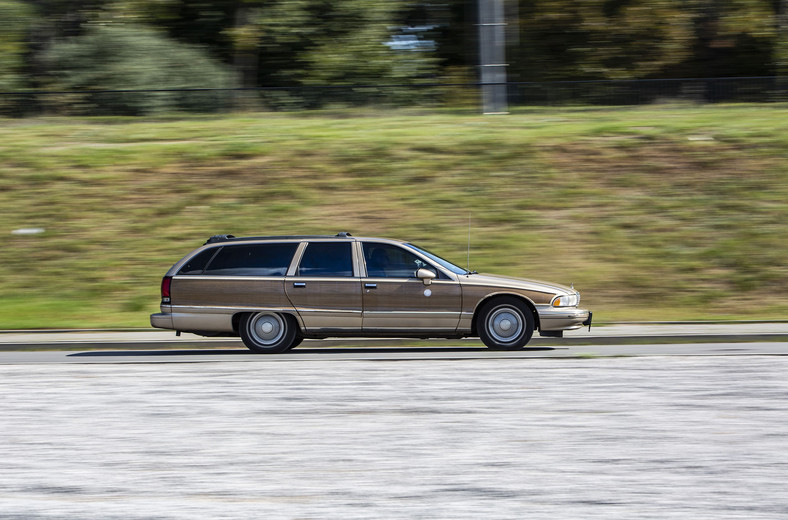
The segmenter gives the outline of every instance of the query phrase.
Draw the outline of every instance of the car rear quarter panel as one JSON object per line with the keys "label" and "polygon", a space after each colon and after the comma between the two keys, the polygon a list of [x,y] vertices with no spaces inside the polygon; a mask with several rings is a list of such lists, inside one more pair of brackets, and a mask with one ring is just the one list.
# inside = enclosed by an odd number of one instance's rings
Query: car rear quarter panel
{"label": "car rear quarter panel", "polygon": [[211,326],[210,330],[232,331],[232,315],[243,310],[269,310],[296,314],[284,291],[284,277],[231,277],[182,275],[174,277],[171,285],[173,324],[177,330],[202,330],[201,327]]}

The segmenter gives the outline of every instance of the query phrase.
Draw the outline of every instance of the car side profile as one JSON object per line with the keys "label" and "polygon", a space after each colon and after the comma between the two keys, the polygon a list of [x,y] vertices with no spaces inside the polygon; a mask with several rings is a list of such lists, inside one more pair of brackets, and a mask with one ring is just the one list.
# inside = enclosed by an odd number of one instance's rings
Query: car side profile
{"label": "car side profile", "polygon": [[282,236],[237,238],[231,235],[217,235],[176,263],[164,276],[161,286],[161,313],[151,314],[151,326],[207,336],[240,336],[249,349],[258,353],[280,353],[296,347],[304,338],[370,337],[458,338],[477,336],[491,349],[514,350],[524,348],[536,330],[547,336],[561,336],[564,331],[591,325],[592,313],[578,308],[580,293],[569,287],[545,282],[480,274],[462,268],[408,242],[381,238],[358,238],[344,232],[334,236]]}

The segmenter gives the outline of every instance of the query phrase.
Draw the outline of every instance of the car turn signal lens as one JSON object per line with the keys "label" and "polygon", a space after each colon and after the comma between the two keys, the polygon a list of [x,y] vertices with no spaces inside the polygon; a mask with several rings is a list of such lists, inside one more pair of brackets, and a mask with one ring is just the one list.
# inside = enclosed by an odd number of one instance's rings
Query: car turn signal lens
{"label": "car turn signal lens", "polygon": [[557,296],[552,302],[552,307],[571,307],[579,305],[579,293],[574,294]]}

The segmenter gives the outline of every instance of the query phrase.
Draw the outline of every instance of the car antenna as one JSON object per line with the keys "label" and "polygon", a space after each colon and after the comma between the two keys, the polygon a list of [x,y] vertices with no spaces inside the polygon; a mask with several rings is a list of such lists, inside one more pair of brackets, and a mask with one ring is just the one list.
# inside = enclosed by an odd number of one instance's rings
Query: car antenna
{"label": "car antenna", "polygon": [[468,227],[468,237],[467,258],[467,274],[471,274],[470,267],[470,252],[471,230],[471,218],[472,214],[470,213],[469,212]]}

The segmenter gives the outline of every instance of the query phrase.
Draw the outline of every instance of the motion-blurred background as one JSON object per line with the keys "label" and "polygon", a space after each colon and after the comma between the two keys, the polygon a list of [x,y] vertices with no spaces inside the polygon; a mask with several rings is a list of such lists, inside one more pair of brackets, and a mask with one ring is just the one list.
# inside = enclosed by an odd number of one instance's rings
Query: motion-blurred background
{"label": "motion-blurred background", "polygon": [[212,234],[350,233],[408,239],[464,265],[470,214],[472,269],[575,284],[597,320],[782,319],[788,311],[788,0],[528,0],[501,2],[508,116],[481,116],[480,2],[450,0],[442,3],[372,0],[124,1],[0,0],[0,328],[144,326],[158,305],[158,281],[169,266]]}

